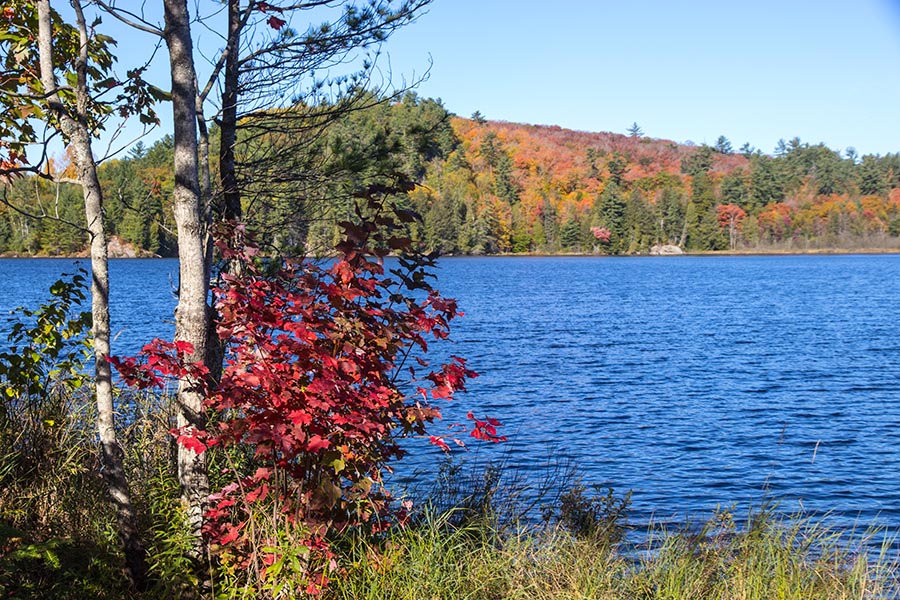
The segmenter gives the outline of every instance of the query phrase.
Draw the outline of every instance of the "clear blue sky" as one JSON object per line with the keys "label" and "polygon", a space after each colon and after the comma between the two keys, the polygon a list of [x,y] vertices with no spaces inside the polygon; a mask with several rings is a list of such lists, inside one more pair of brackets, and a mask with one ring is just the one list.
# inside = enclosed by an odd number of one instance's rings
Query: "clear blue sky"
{"label": "clear blue sky", "polygon": [[681,1],[638,0],[610,2],[587,0],[435,0],[426,15],[391,38],[385,48],[395,77],[423,71],[432,57],[430,79],[419,87],[420,96],[440,97],[449,110],[464,117],[479,109],[488,119],[554,125],[581,130],[622,132],[636,121],[648,136],[711,144],[724,133],[736,148],[745,142],[771,153],[779,138],[799,137],[806,143],[824,142],[835,150],[855,146],[860,153],[900,152],[900,0],[757,0],[751,3],[726,0]]}
{"label": "clear blue sky", "polygon": [[[780,138],[800,137],[806,143],[822,142],[839,151],[853,145],[860,154],[900,152],[900,0],[684,0],[617,0],[436,0],[419,20],[394,34],[383,47],[382,70],[390,69],[395,82],[422,74],[433,59],[429,79],[417,88],[420,96],[441,98],[448,110],[465,117],[477,110],[490,119],[559,126],[586,131],[623,132],[635,121],[651,137],[713,144],[720,134],[729,138],[736,149],[746,142],[770,154]],[[135,65],[152,50],[153,38],[121,28],[107,16],[103,27],[120,41],[120,65]],[[220,43],[215,34],[197,27],[198,47],[211,57]],[[150,78],[167,88],[165,48],[161,49]],[[168,131],[172,109],[160,106],[163,127],[150,135],[147,144]],[[306,29],[307,23],[293,22],[294,29]],[[214,5],[200,2],[205,11]]]}

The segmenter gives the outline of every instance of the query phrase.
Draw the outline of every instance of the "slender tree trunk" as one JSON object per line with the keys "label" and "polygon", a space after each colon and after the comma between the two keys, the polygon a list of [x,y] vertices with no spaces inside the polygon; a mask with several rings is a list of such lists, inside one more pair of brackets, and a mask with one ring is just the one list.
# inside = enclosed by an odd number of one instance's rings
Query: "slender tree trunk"
{"label": "slender tree trunk", "polygon": [[202,220],[208,226],[211,221],[211,205],[212,191],[209,150],[210,146],[209,141],[209,133],[203,111],[203,106],[202,101],[198,96],[196,100],[197,123],[199,136],[198,141],[198,147],[199,189],[202,212]]}
{"label": "slender tree trunk", "polygon": [[241,197],[236,175],[235,154],[237,118],[238,87],[239,83],[238,54],[242,24],[240,8],[240,0],[228,0],[228,45],[224,76],[222,101],[221,134],[219,160],[223,199],[223,215],[226,220],[240,219],[242,215]]}
{"label": "slender tree trunk", "polygon": [[[219,173],[221,204],[216,202],[215,216],[229,220],[240,220],[242,214],[240,191],[237,182],[234,149],[236,141],[238,88],[238,53],[241,31],[246,23],[241,14],[240,0],[228,0],[228,30],[225,62],[221,117],[219,121],[220,140],[219,147]],[[207,346],[206,363],[210,372],[210,380],[219,382],[223,370],[225,353],[225,342],[219,338],[216,328],[216,316],[211,312],[207,335]],[[202,116],[202,100],[198,98],[198,113],[200,128],[201,166],[202,173],[209,177],[209,139]],[[238,274],[239,264],[230,260],[223,269],[234,275]],[[207,197],[207,224],[212,222],[212,194]],[[208,268],[212,266],[211,244],[207,254]]]}
{"label": "slender tree trunk", "polygon": [[[179,298],[176,310],[176,340],[190,342],[195,350],[189,360],[202,363],[206,356],[208,317],[207,299],[208,291],[206,244],[207,229],[203,217],[199,177],[197,127],[197,90],[187,0],[164,0],[165,18],[165,39],[169,50],[174,120],[174,214],[177,227],[180,268]],[[183,496],[188,508],[189,525],[196,540],[195,548],[202,557],[204,547],[201,531],[209,492],[208,477],[205,456],[178,445],[178,473]],[[192,378],[184,378],[179,382],[177,400],[178,413],[177,422],[179,427],[192,426],[202,430],[206,424],[203,397]]]}
{"label": "slender tree trunk", "polygon": [[92,151],[90,134],[85,119],[88,98],[86,78],[88,38],[85,19],[77,2],[72,2],[80,32],[80,52],[77,70],[77,115],[71,115],[54,91],[57,87],[52,54],[53,47],[50,0],[37,0],[39,24],[39,47],[42,85],[48,94],[48,102],[73,150],[75,162],[83,192],[87,225],[90,235],[92,282],[91,286],[96,396],[102,470],[116,511],[119,533],[123,543],[127,573],[133,584],[140,589],[145,586],[147,574],[145,552],[141,543],[124,467],[124,453],[116,438],[110,364],[106,360],[110,352],[109,286],[106,236],[102,217],[102,195]]}
{"label": "slender tree trunk", "polygon": [[[212,273],[214,245],[212,237],[209,233],[212,222],[212,204],[213,194],[211,180],[209,146],[209,133],[203,111],[203,100],[198,96],[196,101],[197,119],[199,134],[198,150],[202,220],[207,229],[207,234],[204,239],[205,270],[204,277],[206,281],[211,281]],[[220,382],[224,359],[224,343],[218,337],[214,312],[210,308],[207,326],[207,332],[206,353],[204,361],[209,370],[209,378],[214,383]]]}

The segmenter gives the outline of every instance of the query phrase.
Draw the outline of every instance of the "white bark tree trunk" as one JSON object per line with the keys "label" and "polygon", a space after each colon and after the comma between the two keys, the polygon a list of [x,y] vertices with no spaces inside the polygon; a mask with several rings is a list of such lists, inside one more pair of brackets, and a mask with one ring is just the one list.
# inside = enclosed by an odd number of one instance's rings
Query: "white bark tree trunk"
{"label": "white bark tree trunk", "polygon": [[[193,345],[194,353],[188,360],[201,363],[206,357],[208,313],[208,289],[206,245],[207,229],[203,214],[199,180],[196,101],[197,93],[189,16],[186,0],[164,0],[165,18],[164,37],[169,50],[174,120],[174,214],[177,226],[179,259],[179,297],[176,309],[176,341],[186,341]],[[188,508],[189,525],[196,540],[195,547],[201,555],[204,548],[201,530],[209,492],[208,477],[205,456],[178,445],[178,473],[183,496]],[[203,395],[196,390],[196,381],[183,377],[178,386],[178,427],[192,426],[202,429],[206,423]]]}
{"label": "white bark tree trunk", "polygon": [[116,511],[119,533],[123,543],[127,572],[132,582],[138,587],[144,587],[147,575],[145,552],[140,540],[124,467],[124,453],[116,437],[110,363],[106,360],[110,353],[109,289],[107,243],[103,220],[102,195],[92,151],[91,137],[87,126],[88,94],[86,77],[87,61],[87,27],[78,2],[72,2],[80,32],[80,51],[77,67],[77,108],[74,114],[70,113],[56,92],[57,84],[53,59],[53,43],[50,0],[37,0],[39,26],[38,41],[42,83],[50,109],[57,118],[61,129],[74,151],[74,159],[84,196],[85,213],[90,239],[92,278],[91,288],[96,400],[98,413],[97,422],[100,441],[102,470]]}

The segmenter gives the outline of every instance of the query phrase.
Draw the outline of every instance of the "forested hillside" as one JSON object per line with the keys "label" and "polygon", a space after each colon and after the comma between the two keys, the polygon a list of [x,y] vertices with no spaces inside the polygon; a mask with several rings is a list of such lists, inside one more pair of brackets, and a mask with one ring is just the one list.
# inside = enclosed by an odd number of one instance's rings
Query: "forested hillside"
{"label": "forested hillside", "polygon": [[842,155],[822,145],[807,145],[796,139],[780,144],[773,156],[745,147],[736,154],[727,139],[721,137],[715,147],[682,145],[644,137],[568,131],[555,127],[531,126],[454,118],[453,127],[460,143],[444,160],[431,162],[423,187],[412,194],[417,209],[425,216],[424,239],[429,246],[445,252],[566,252],[645,253],[656,244],[673,244],[689,251],[740,249],[897,248],[900,234],[900,155],[858,157],[852,150]]}
{"label": "forested hillside", "polygon": [[[644,137],[636,124],[629,135],[577,132],[549,126],[533,126],[450,116],[440,103],[409,94],[400,100],[349,113],[290,157],[270,173],[252,169],[252,157],[244,157],[245,216],[255,227],[272,233],[267,240],[280,250],[295,253],[326,253],[336,239],[336,222],[351,213],[354,188],[401,175],[421,184],[411,194],[396,201],[421,214],[422,221],[410,225],[409,237],[440,253],[566,252],[615,254],[648,253],[653,246],[671,244],[688,251],[739,250],[891,249],[900,247],[900,154],[858,156],[851,148],[841,152],[795,139],[780,143],[771,155],[744,145],[739,152],[722,136],[712,148]],[[138,144],[125,158],[106,162],[101,169],[109,231],[148,254],[169,255],[174,248],[171,208],[171,138],[165,138],[148,148]],[[36,178],[23,178],[3,187],[8,206],[0,207],[0,252],[22,254],[73,254],[85,247],[83,232],[65,222],[79,223],[77,188]],[[253,194],[253,182],[260,179],[285,181],[277,194]],[[279,144],[276,134],[261,136],[254,144]]]}

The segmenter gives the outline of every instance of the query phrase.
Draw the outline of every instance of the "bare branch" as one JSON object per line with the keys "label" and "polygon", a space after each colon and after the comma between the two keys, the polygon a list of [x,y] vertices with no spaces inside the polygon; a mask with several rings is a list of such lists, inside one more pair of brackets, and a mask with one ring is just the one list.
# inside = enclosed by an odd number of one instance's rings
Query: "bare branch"
{"label": "bare branch", "polygon": [[[26,218],[38,220],[55,221],[71,227],[86,234],[90,233],[87,228],[62,218],[58,216],[57,210],[57,216],[47,214],[38,197],[38,204],[41,208],[41,214],[32,213],[24,209],[17,206],[8,199],[7,194],[7,189],[4,185],[2,197],[0,197],[0,203]],[[59,180],[58,183],[73,183],[77,184],[80,182],[67,180]],[[48,175],[42,175],[43,178],[53,180],[52,176]]]}
{"label": "bare branch", "polygon": [[[238,50],[230,42],[220,55],[215,64],[213,71],[208,79],[206,84],[203,89],[199,94],[201,101],[205,101],[223,68],[228,57],[232,53]],[[240,26],[242,29],[246,25],[249,20],[254,5],[251,3],[245,10],[242,16]]]}
{"label": "bare branch", "polygon": [[27,100],[44,100],[61,91],[72,91],[72,87],[63,85],[56,87],[42,94],[25,94],[14,92],[7,90],[0,90],[0,95]]}
{"label": "bare branch", "polygon": [[118,20],[131,27],[144,32],[160,37],[164,37],[164,32],[139,16],[129,11],[114,6],[104,0],[89,0],[100,6],[106,12]]}
{"label": "bare branch", "polygon": [[120,123],[111,137],[104,154],[101,158],[97,159],[97,163],[101,164],[133,146],[137,142],[148,135],[152,131],[157,128],[154,126],[145,126],[142,133],[131,139],[126,143],[113,150],[113,145],[115,141],[125,129],[125,123]]}

